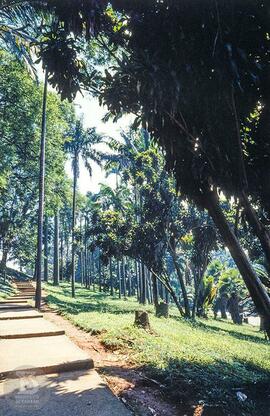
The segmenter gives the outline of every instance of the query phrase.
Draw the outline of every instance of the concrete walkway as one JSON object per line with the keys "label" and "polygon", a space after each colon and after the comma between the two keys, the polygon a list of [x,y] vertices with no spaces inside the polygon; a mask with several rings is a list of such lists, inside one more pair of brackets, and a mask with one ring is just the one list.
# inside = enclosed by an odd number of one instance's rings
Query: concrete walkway
{"label": "concrete walkway", "polygon": [[131,414],[125,407],[111,392],[99,376],[93,369],[93,360],[67,337],[62,329],[44,319],[42,314],[35,310],[27,301],[34,295],[34,288],[30,282],[17,283],[18,292],[15,296],[0,303],[0,416],[14,416],[24,414],[35,416],[63,416],[130,416]]}

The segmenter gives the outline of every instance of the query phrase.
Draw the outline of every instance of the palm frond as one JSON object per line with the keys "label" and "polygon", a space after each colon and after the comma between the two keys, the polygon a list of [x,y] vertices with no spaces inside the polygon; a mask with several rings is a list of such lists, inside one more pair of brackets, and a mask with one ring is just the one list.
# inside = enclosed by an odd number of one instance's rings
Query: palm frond
{"label": "palm frond", "polygon": [[5,8],[3,5],[0,9],[0,41],[1,47],[11,53],[21,62],[26,66],[32,77],[37,78],[37,73],[31,48],[37,41],[37,36],[39,23],[39,19],[33,8],[28,3],[20,4],[14,3],[12,8],[6,1]]}

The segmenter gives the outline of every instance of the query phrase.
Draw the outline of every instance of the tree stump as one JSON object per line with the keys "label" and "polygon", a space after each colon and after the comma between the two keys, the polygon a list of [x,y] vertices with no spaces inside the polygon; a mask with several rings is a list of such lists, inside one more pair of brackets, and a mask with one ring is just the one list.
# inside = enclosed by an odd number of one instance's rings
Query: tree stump
{"label": "tree stump", "polygon": [[161,302],[156,307],[156,316],[159,317],[163,317],[168,318],[169,312],[169,305],[167,303]]}
{"label": "tree stump", "polygon": [[142,328],[146,330],[150,330],[150,326],[148,313],[144,311],[137,310],[136,312],[135,310],[135,320],[134,325],[138,327]]}

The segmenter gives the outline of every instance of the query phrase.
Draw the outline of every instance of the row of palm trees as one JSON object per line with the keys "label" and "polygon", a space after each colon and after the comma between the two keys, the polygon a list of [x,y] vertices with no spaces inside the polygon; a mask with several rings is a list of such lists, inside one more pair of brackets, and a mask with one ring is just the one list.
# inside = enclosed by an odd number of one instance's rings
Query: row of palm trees
{"label": "row of palm trees", "polygon": [[[13,7],[7,6],[7,4],[2,5],[0,9],[0,32],[1,46],[27,66],[28,70],[33,76],[37,77],[37,72],[33,57],[33,47],[38,45],[37,35],[36,16],[31,7],[27,5],[22,6],[15,3]],[[42,120],[40,144],[40,162],[39,185],[38,227],[37,249],[36,268],[36,280],[37,280],[35,305],[38,309],[41,304],[41,283],[42,261],[43,230],[44,212],[44,199],[45,177],[45,160],[46,138],[46,111],[48,83],[48,72],[45,70],[45,75],[42,112]]]}
{"label": "row of palm trees", "polygon": [[[6,50],[23,63],[28,69],[30,74],[38,81],[37,72],[37,67],[35,63],[35,53],[38,49],[39,45],[39,29],[40,19],[30,5],[26,3],[22,4],[15,2],[13,5],[7,4],[0,5],[0,46]],[[91,175],[91,170],[90,159],[99,162],[100,157],[98,151],[93,149],[92,145],[101,142],[101,137],[97,135],[94,129],[84,129],[82,120],[76,120],[75,124],[71,125],[66,144],[66,149],[71,155],[72,159],[73,181],[73,198],[72,221],[72,296],[75,296],[75,237],[76,215],[76,195],[79,172],[80,157],[84,160],[86,167]],[[37,248],[35,274],[36,272],[36,291],[35,304],[36,308],[40,308],[41,304],[41,282],[43,258],[44,213],[45,195],[46,153],[46,114],[49,73],[47,68],[44,69],[44,82],[40,144],[39,169],[39,186],[38,219]],[[45,247],[45,260],[47,257],[47,247]]]}

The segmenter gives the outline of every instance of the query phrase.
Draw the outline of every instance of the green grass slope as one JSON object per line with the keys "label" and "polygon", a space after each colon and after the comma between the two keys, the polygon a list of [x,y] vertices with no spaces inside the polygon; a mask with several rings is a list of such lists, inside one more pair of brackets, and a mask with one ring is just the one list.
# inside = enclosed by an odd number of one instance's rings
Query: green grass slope
{"label": "green grass slope", "polygon": [[[77,299],[71,299],[69,286],[65,283],[57,288],[47,283],[48,303],[57,309],[76,325],[85,330],[94,334],[100,334],[101,341],[110,349],[123,349],[130,354],[130,358],[137,365],[144,368],[147,373],[161,382],[166,386],[167,393],[177,402],[200,401],[224,410],[226,415],[257,415],[269,414],[267,399],[270,372],[269,345],[257,328],[250,325],[237,326],[229,322],[210,320],[203,320],[193,323],[180,318],[173,307],[169,319],[161,319],[154,316],[152,306],[144,307],[150,314],[152,333],[133,327],[134,311],[141,308],[135,300],[123,300],[77,287]],[[245,393],[248,398],[242,403],[237,397],[237,390]],[[220,409],[216,414],[222,414]]]}
{"label": "green grass slope", "polygon": [[15,293],[15,288],[9,280],[4,281],[4,279],[0,277],[0,300],[2,300],[10,296]]}

